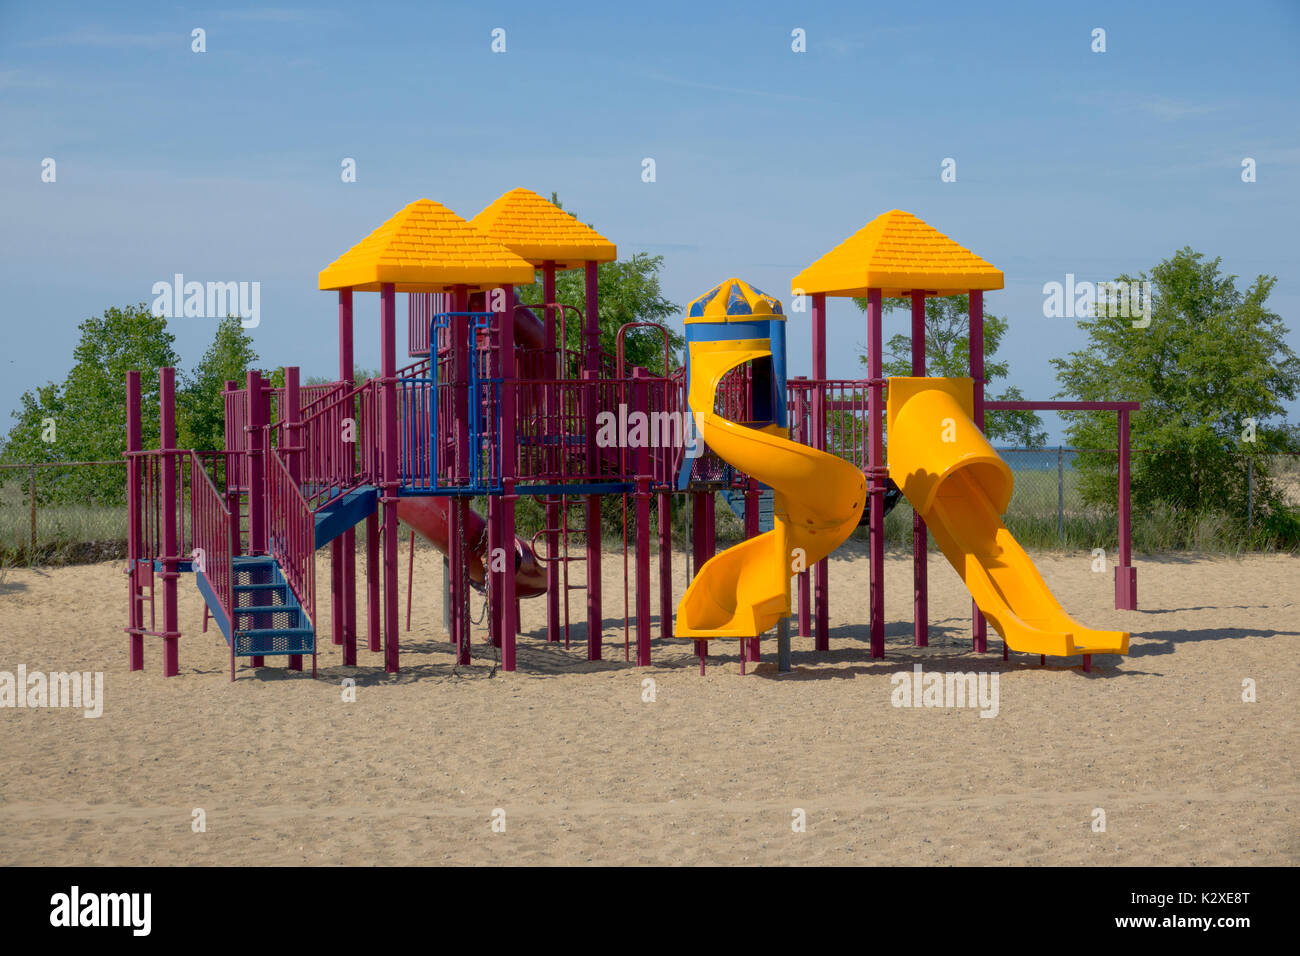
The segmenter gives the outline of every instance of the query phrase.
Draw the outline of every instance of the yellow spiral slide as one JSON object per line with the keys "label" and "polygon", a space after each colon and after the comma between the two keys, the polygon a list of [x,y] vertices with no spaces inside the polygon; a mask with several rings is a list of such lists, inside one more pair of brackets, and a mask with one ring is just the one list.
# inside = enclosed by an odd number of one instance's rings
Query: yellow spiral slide
{"label": "yellow spiral slide", "polygon": [[985,615],[1013,651],[1062,656],[1128,652],[1129,633],[1089,629],[1069,616],[1055,599],[1032,561],[1001,521],[1014,487],[1011,471],[972,420],[973,384],[970,378],[890,378],[888,391],[887,420],[889,474],[927,524],[929,531]]}
{"label": "yellow spiral slide", "polygon": [[866,500],[865,476],[855,465],[840,458],[788,440],[787,429],[774,425],[754,429],[725,419],[714,412],[717,386],[726,372],[741,364],[771,355],[768,339],[736,339],[689,343],[690,373],[688,400],[702,441],[724,460],[774,490],[774,529],[716,555],[701,567],[678,605],[675,636],[697,639],[758,637],[790,613],[790,580],[795,571],[821,561],[843,543],[857,525]]}

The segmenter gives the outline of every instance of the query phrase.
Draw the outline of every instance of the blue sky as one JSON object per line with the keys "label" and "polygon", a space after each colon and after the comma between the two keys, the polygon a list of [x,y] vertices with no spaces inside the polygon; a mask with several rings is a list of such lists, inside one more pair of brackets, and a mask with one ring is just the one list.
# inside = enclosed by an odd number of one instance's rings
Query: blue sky
{"label": "blue sky", "polygon": [[[1189,244],[1248,281],[1261,272],[1280,277],[1271,301],[1300,351],[1300,1],[1225,3],[605,3],[352,3],[278,9],[227,4],[134,4],[129,14],[90,4],[0,2],[0,413],[14,408],[22,391],[66,374],[80,321],[111,306],[151,300],[152,284],[180,272],[190,279],[260,281],[262,322],[253,335],[264,366],[299,364],[307,374],[332,372],[336,359],[334,298],[315,289],[317,272],[407,202],[427,195],[469,217],[514,185],[551,193],[620,246],[664,255],[665,293],[680,305],[733,273],[786,299],[791,276],[876,215],[894,207],[911,211],[1003,269],[1007,288],[988,296],[987,307],[1012,321],[1002,353],[1027,397],[1050,398],[1058,386],[1047,359],[1083,344],[1072,320],[1043,318],[1042,283],[1141,271]],[[864,338],[863,316],[842,299],[829,308],[829,374],[854,377]],[[212,319],[172,320],[184,366],[193,365],[211,338]],[[356,361],[377,366],[377,296],[360,298]],[[795,317],[789,328],[792,375],[810,372],[807,317]],[[357,160],[357,183],[340,182],[343,157]],[[1241,182],[1242,158],[1257,160],[1257,182]],[[642,158],[656,159],[657,182],[641,182]],[[807,53],[791,52],[791,30],[806,30]],[[1105,28],[1107,52],[1091,53],[1091,31]],[[957,182],[940,182],[940,163],[955,158]],[[57,182],[41,182],[43,158],[57,160]],[[206,30],[206,53],[190,52],[193,28]],[[491,52],[492,29],[506,30],[506,53]]]}

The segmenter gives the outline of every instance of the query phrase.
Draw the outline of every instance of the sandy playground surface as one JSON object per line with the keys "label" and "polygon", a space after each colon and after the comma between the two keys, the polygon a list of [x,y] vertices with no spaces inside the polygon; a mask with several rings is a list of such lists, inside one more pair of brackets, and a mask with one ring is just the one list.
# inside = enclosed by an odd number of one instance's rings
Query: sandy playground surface
{"label": "sandy playground surface", "polygon": [[[545,644],[543,600],[525,602],[518,674],[490,676],[493,649],[479,641],[472,666],[458,670],[441,628],[440,555],[417,551],[413,630],[403,635],[402,674],[390,678],[362,640],[358,668],[342,668],[340,649],[323,639],[317,681],[275,665],[228,680],[226,647],[216,629],[201,634],[202,599],[189,577],[181,578],[181,676],[162,679],[160,642],[148,639],[145,672],[128,672],[124,581],[119,562],[46,571],[10,570],[0,587],[0,670],[103,671],[105,705],[99,720],[68,710],[0,709],[0,863],[13,864],[1071,864],[1296,864],[1300,859],[1296,756],[1300,687],[1300,560],[1290,557],[1139,559],[1139,612],[1114,612],[1111,574],[1092,574],[1090,554],[1036,556],[1043,575],[1067,609],[1085,623],[1134,631],[1131,656],[1097,658],[1091,673],[1018,654],[1005,664],[992,628],[987,656],[970,652],[969,597],[940,555],[931,555],[931,647],[911,647],[910,556],[890,555],[887,568],[887,660],[869,661],[865,623],[866,559],[850,544],[832,561],[831,652],[816,656],[810,638],[794,638],[794,673],[776,674],[774,640],[764,640],[764,662],[740,676],[735,643],[718,644],[702,678],[688,642],[655,640],[653,669],[623,663],[622,554],[605,556],[606,662],[585,661],[582,591],[574,591],[573,649]],[[925,670],[998,673],[1000,711],[990,720],[974,709],[894,707],[890,675],[921,662]],[[327,561],[321,560],[320,613],[328,628]],[[340,681],[356,677],[356,702],[343,703]],[[1244,678],[1257,682],[1257,703],[1241,702]],[[193,809],[206,813],[206,833],[192,832]],[[506,832],[492,832],[495,808],[505,809]],[[1094,808],[1106,811],[1106,832],[1093,832]],[[793,832],[795,807],[806,813],[806,832]],[[646,677],[655,680],[655,702],[642,701]],[[675,597],[686,582],[679,552]]]}

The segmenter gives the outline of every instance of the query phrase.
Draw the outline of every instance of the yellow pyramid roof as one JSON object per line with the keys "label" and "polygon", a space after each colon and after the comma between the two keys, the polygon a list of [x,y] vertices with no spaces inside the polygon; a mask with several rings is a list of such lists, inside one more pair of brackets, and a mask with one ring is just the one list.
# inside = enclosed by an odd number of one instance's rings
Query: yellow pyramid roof
{"label": "yellow pyramid roof", "polygon": [[359,291],[378,291],[385,282],[394,284],[398,292],[447,292],[457,285],[467,286],[471,291],[505,284],[528,285],[536,278],[531,264],[482,234],[450,209],[427,198],[409,204],[319,273],[319,289],[326,290],[350,287]]}
{"label": "yellow pyramid roof", "polygon": [[942,295],[1003,288],[1003,272],[910,213],[895,209],[879,216],[792,278],[792,290],[838,296],[863,296],[872,288],[881,289],[884,296],[897,296],[913,290]]}
{"label": "yellow pyramid roof", "polygon": [[537,266],[548,260],[554,261],[560,269],[579,267],[588,261],[603,262],[613,261],[617,255],[616,246],[591,228],[533,191],[523,188],[516,188],[502,195],[471,220],[470,224],[486,236]]}

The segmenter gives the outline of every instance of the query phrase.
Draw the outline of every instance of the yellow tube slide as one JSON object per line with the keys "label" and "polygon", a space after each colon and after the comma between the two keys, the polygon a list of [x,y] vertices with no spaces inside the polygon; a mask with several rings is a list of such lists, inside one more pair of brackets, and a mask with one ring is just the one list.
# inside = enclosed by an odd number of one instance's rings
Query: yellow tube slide
{"label": "yellow tube slide", "polygon": [[1013,484],[1012,472],[972,421],[973,393],[971,379],[890,378],[887,405],[889,475],[923,518],[944,555],[963,580],[976,603],[1013,651],[1062,656],[1128,652],[1129,633],[1089,629],[1069,616],[1054,598],[1032,561],[1000,520],[1010,500]]}
{"label": "yellow tube slide", "polygon": [[725,373],[742,363],[770,355],[768,339],[691,342],[688,401],[703,441],[725,461],[774,489],[774,529],[716,555],[701,567],[678,605],[675,636],[697,639],[757,637],[790,613],[790,580],[796,569],[809,567],[835,550],[856,527],[866,499],[865,476],[856,466],[840,458],[788,440],[786,430],[775,425],[756,430],[725,419],[714,412],[717,385]]}

